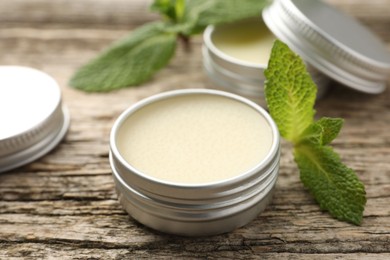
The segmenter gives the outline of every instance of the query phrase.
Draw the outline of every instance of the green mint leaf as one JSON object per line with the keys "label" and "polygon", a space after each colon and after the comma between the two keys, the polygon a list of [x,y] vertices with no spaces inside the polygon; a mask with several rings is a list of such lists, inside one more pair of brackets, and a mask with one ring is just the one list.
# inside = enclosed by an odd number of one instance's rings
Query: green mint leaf
{"label": "green mint leaf", "polygon": [[71,79],[69,84],[74,87],[86,91],[107,91],[129,86],[139,85],[147,80],[157,71],[166,65],[172,57],[175,51],[176,43],[176,35],[172,33],[167,33],[163,23],[151,23],[139,28],[122,40],[114,44],[97,57],[84,66],[79,69]]}
{"label": "green mint leaf", "polygon": [[302,143],[309,143],[313,145],[322,145],[323,139],[324,130],[321,125],[314,123],[312,123],[301,135],[296,145],[298,145]]}
{"label": "green mint leaf", "polygon": [[322,138],[322,145],[326,145],[332,142],[338,135],[343,125],[344,120],[340,118],[332,118],[324,117],[314,123],[320,125],[323,131]]}
{"label": "green mint leaf", "polygon": [[188,35],[196,34],[202,31],[207,26],[211,24],[219,24],[232,22],[252,17],[259,17],[262,9],[268,4],[270,3],[270,0],[243,0],[239,1],[235,0],[187,0],[187,7],[184,16],[184,21],[192,26],[186,31],[181,33]]}
{"label": "green mint leaf", "polygon": [[312,143],[314,145],[327,145],[336,138],[340,131],[342,127],[343,123],[343,119],[337,118],[331,118],[325,117],[311,124],[301,135],[299,143],[308,142]]}
{"label": "green mint leaf", "polygon": [[268,107],[271,115],[275,121],[279,129],[281,136],[294,143],[297,143],[303,132],[312,124],[315,111],[313,108],[316,96],[317,88],[306,70],[306,66],[299,56],[292,52],[287,45],[278,40],[276,40],[272,49],[271,55],[268,66],[264,73],[266,77],[265,88],[265,95]]}
{"label": "green mint leaf", "polygon": [[185,10],[185,0],[155,0],[150,7],[151,11],[156,11],[165,16],[169,19],[174,22],[180,22],[183,18]]}
{"label": "green mint leaf", "polygon": [[366,201],[364,185],[359,180],[354,171],[343,164],[337,154],[328,146],[316,146],[302,144],[295,148],[294,153],[295,160],[300,170],[300,177],[305,187],[307,187],[323,210],[327,210],[332,216],[340,220],[349,222],[358,225],[362,222],[364,208]]}
{"label": "green mint leaf", "polygon": [[186,1],[184,0],[176,0],[175,6],[175,10],[177,21],[181,22],[183,18],[185,11],[186,7],[185,5]]}
{"label": "green mint leaf", "polygon": [[69,82],[69,85],[85,91],[107,91],[124,87],[138,85],[146,81],[157,71],[167,64],[175,52],[177,38],[182,39],[187,46],[189,42],[189,36],[201,32],[207,25],[219,23],[229,22],[259,15],[261,9],[271,0],[210,0],[206,1],[200,0],[154,0],[149,9],[159,12],[166,18],[164,22],[149,24],[139,28],[128,37],[114,44],[94,59],[79,69],[72,77]]}
{"label": "green mint leaf", "polygon": [[154,11],[158,12],[167,18],[173,21],[176,21],[176,9],[175,11],[176,0],[155,0],[150,7],[151,10]]}
{"label": "green mint leaf", "polygon": [[328,145],[339,133],[343,124],[343,120],[338,118],[323,118],[313,123],[314,112],[313,108],[315,100],[316,88],[308,73],[302,60],[289,49],[287,45],[279,41],[275,41],[268,66],[265,72],[266,79],[265,90],[266,100],[271,114],[278,126],[282,136],[294,144],[294,157],[300,171],[300,176],[304,186],[308,188],[322,209],[326,210],[337,219],[360,225],[362,220],[364,208],[366,201],[364,185],[359,180],[355,172],[342,163],[339,156]]}

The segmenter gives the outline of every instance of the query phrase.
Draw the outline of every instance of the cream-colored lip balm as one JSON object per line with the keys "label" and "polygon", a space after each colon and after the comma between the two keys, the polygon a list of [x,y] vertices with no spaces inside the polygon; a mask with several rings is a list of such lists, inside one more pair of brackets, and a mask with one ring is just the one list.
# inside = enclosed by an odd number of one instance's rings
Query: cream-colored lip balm
{"label": "cream-colored lip balm", "polygon": [[194,236],[219,234],[233,230],[246,224],[262,212],[271,200],[278,174],[280,155],[280,140],[276,125],[266,111],[254,103],[240,96],[221,91],[200,89],[189,89],[166,92],[145,99],[135,104],[122,113],[116,121],[112,129],[110,139],[110,163],[120,204],[134,219],[156,230],[179,235]]}
{"label": "cream-colored lip balm", "polygon": [[267,28],[261,19],[251,19],[249,20],[245,20],[241,22],[220,26],[215,31],[212,36],[212,41],[219,50],[231,57],[239,60],[256,64],[263,64],[265,67],[268,62],[275,37]]}
{"label": "cream-colored lip balm", "polygon": [[270,150],[273,139],[271,128],[264,117],[259,116],[259,113],[252,108],[241,102],[221,96],[214,95],[195,94],[174,97],[149,104],[143,107],[128,117],[119,130],[116,142],[119,152],[128,163],[141,172],[158,179],[175,183],[200,184],[215,182],[232,178],[253,168],[263,160]]}

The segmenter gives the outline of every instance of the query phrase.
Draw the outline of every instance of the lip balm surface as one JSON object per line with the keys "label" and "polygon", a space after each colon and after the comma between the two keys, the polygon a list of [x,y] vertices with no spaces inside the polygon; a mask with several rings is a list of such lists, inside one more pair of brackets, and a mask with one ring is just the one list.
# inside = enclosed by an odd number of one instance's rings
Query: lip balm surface
{"label": "lip balm surface", "polygon": [[239,101],[220,96],[196,94],[192,95],[175,96],[145,105],[129,116],[118,129],[116,144],[121,155],[130,165],[142,173],[160,180],[176,183],[193,184],[205,184],[229,179],[242,174],[256,167],[269,153],[273,140],[272,129],[263,116],[253,108]]}
{"label": "lip balm surface", "polygon": [[259,18],[255,20],[246,20],[242,22],[218,26],[212,36],[212,40],[215,46],[221,51],[231,57],[244,61],[259,64],[267,64],[270,56],[271,49],[276,38]]}

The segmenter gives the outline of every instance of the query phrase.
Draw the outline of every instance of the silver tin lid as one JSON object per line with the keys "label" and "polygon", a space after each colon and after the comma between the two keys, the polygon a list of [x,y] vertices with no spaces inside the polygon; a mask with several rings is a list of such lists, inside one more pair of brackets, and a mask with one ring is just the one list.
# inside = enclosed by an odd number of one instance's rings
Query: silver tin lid
{"label": "silver tin lid", "polygon": [[390,54],[386,49],[383,43],[371,32],[357,21],[325,3],[318,0],[275,0],[272,5],[263,10],[262,16],[269,29],[280,39],[286,43],[312,65],[325,74],[345,85],[360,91],[373,94],[383,92],[390,72]]}
{"label": "silver tin lid", "polygon": [[4,172],[26,164],[33,161],[47,153],[59,143],[65,134],[69,126],[69,113],[62,104],[60,88],[53,78],[42,72],[31,68],[15,66],[0,66],[0,168],[0,172]]}

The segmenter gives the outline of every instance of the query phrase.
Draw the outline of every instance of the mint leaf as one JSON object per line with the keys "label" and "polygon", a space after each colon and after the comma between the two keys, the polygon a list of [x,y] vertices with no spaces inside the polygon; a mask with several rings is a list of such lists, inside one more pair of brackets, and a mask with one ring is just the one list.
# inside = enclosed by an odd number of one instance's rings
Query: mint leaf
{"label": "mint leaf", "polygon": [[155,0],[150,7],[151,10],[154,11],[158,12],[163,15],[167,17],[169,19],[175,21],[176,19],[176,15],[175,4],[176,0]]}
{"label": "mint leaf", "polygon": [[344,121],[338,118],[330,118],[324,117],[314,123],[313,119],[315,112],[313,108],[316,94],[316,87],[310,77],[303,62],[298,55],[294,54],[285,44],[277,40],[274,44],[268,66],[265,72],[266,80],[265,92],[267,104],[271,115],[278,126],[282,136],[294,144],[294,158],[300,170],[300,177],[304,185],[311,192],[321,208],[328,211],[335,218],[355,224],[361,224],[364,208],[366,201],[364,185],[360,182],[354,171],[342,163],[339,157],[328,144],[338,136]]}
{"label": "mint leaf", "polygon": [[265,96],[269,110],[279,129],[281,136],[290,141],[297,143],[301,135],[312,123],[315,112],[313,108],[316,96],[317,88],[306,70],[306,66],[299,56],[292,52],[287,45],[277,40],[274,44],[268,66],[264,73],[266,77],[265,88]]}
{"label": "mint leaf", "polygon": [[312,123],[301,135],[299,140],[300,141],[295,144],[298,145],[301,143],[309,143],[315,145],[321,145],[322,143],[323,138],[324,130],[321,125],[314,123]]}
{"label": "mint leaf", "polygon": [[186,11],[184,16],[184,20],[191,25],[188,31],[182,32],[187,35],[195,34],[200,32],[207,26],[211,24],[219,24],[232,22],[252,17],[259,17],[263,8],[272,1],[268,0],[243,0],[239,1],[235,0],[210,0],[206,1],[200,0],[188,0]]}
{"label": "mint leaf", "polygon": [[343,123],[343,119],[337,118],[331,118],[325,117],[311,124],[301,135],[299,143],[305,142],[309,142],[315,145],[326,145],[336,138],[340,131],[342,127]]}
{"label": "mint leaf", "polygon": [[322,138],[322,145],[326,145],[332,142],[338,135],[343,125],[344,121],[343,119],[339,118],[333,118],[323,117],[315,123],[321,126],[323,131]]}
{"label": "mint leaf", "polygon": [[261,9],[271,0],[211,0],[207,1],[199,0],[154,0],[149,9],[161,13],[165,18],[163,22],[148,24],[136,30],[128,37],[114,44],[97,57],[82,67],[74,74],[70,80],[69,85],[76,88],[86,91],[107,91],[129,86],[134,86],[142,83],[151,78],[152,75],[167,64],[174,54],[176,46],[176,39],[182,40],[187,50],[190,42],[189,36],[195,34],[200,33],[207,25],[233,21],[259,15]]}
{"label": "mint leaf", "polygon": [[111,46],[96,58],[81,68],[72,78],[69,84],[74,87],[86,91],[107,91],[127,86],[139,85],[150,78],[154,73],[166,65],[173,55],[176,47],[176,35],[172,33],[167,33],[163,23],[151,23],[139,28],[127,37]]}
{"label": "mint leaf", "polygon": [[327,146],[301,145],[295,148],[294,154],[295,160],[300,170],[300,177],[305,187],[307,187],[321,207],[321,209],[327,210],[331,215],[340,220],[350,222],[357,225],[361,223],[364,209],[366,201],[364,185],[358,179],[354,171],[343,164],[340,160],[339,156],[333,151],[331,147]]}
{"label": "mint leaf", "polygon": [[177,21],[181,22],[183,18],[185,12],[186,6],[186,1],[184,0],[176,0],[175,6],[175,10]]}
{"label": "mint leaf", "polygon": [[169,19],[174,22],[180,22],[183,17],[185,9],[185,0],[155,0],[149,8],[153,11],[161,12],[160,13],[165,16]]}

